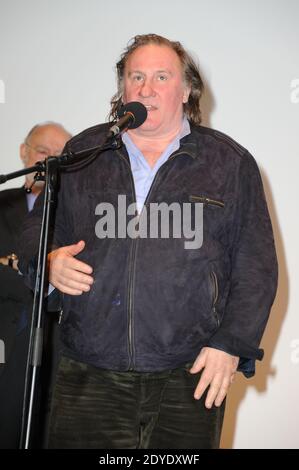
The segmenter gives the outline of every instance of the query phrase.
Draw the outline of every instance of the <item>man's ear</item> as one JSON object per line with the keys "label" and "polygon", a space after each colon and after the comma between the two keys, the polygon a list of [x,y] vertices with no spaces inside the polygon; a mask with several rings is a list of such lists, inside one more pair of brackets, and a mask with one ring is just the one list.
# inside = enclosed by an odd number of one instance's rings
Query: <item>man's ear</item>
{"label": "man's ear", "polygon": [[183,97],[183,102],[184,104],[188,102],[189,97],[191,90],[191,88],[187,86],[184,88]]}
{"label": "man's ear", "polygon": [[22,143],[20,146],[20,157],[24,164],[26,163],[27,159],[26,147],[25,143]]}

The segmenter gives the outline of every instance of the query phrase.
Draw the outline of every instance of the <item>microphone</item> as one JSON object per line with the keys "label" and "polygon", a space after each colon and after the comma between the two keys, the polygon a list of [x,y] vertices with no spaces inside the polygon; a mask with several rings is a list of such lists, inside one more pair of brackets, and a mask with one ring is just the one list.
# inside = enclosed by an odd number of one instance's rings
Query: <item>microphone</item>
{"label": "microphone", "polygon": [[139,102],[130,102],[121,107],[117,115],[121,118],[109,129],[108,137],[114,137],[128,129],[133,129],[137,128],[142,125],[145,121],[147,117],[147,111],[144,105]]}

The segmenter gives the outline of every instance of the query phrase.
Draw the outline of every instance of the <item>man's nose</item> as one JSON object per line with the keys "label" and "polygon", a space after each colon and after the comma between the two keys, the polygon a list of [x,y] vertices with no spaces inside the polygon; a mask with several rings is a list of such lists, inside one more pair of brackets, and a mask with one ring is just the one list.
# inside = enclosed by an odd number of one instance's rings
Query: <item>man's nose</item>
{"label": "man's nose", "polygon": [[155,95],[155,92],[151,82],[148,78],[147,80],[145,80],[140,88],[139,93],[141,97],[145,98],[150,97]]}

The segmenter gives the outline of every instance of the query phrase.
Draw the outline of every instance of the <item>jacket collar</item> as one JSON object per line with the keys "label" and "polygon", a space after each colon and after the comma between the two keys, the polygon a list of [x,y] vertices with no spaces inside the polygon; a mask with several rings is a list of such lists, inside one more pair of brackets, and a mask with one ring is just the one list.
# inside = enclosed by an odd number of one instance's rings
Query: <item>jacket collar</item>
{"label": "jacket collar", "polygon": [[[195,160],[200,160],[201,164],[205,162],[205,158],[203,152],[203,146],[200,131],[200,126],[196,126],[190,123],[190,127],[191,133],[187,135],[180,140],[180,145],[179,149],[174,152],[169,158],[172,158],[176,156],[186,156],[190,157]],[[126,159],[129,164],[129,157],[126,148],[120,138],[120,147],[118,150]]]}
{"label": "jacket collar", "polygon": [[203,150],[202,140],[200,134],[200,127],[194,125],[190,122],[190,127],[191,133],[182,138],[180,142],[180,148],[171,156],[180,155],[185,155],[190,157],[195,160],[200,160],[201,163],[204,163],[205,159],[204,157]]}

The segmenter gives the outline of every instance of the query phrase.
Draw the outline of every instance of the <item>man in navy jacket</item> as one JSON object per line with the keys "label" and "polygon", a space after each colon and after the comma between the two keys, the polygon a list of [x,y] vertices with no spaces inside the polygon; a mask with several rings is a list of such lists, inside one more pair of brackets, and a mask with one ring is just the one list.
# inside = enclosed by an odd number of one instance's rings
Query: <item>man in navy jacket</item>
{"label": "man in navy jacket", "polygon": [[[63,347],[52,408],[50,447],[79,448],[218,448],[226,395],[237,368],[250,378],[254,373],[256,359],[262,359],[263,353],[259,345],[276,291],[277,267],[272,230],[259,172],[253,157],[242,147],[224,134],[200,126],[200,99],[202,83],[196,64],[179,43],[151,34],[135,37],[117,64],[119,90],[112,100],[111,116],[115,119],[122,104],[139,101],[147,108],[148,117],[141,126],[123,133],[118,148],[103,151],[85,165],[62,173],[53,232],[53,242],[48,259],[50,284],[63,294],[64,313],[61,328]],[[36,251],[42,204],[42,197],[25,227],[23,243],[28,249],[21,256],[21,270],[30,284],[34,285]],[[106,139],[110,125],[104,124],[84,131],[69,142],[66,149],[74,152],[102,144]]]}

